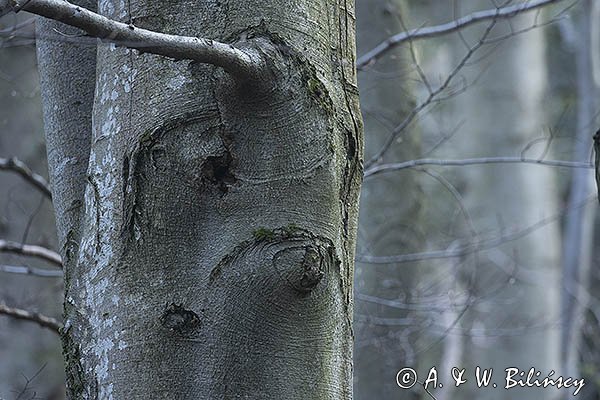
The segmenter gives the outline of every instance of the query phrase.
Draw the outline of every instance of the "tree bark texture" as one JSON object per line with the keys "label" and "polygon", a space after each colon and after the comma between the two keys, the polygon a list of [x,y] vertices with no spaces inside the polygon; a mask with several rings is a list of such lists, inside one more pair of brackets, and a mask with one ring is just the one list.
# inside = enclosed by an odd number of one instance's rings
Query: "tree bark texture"
{"label": "tree bark texture", "polygon": [[[110,18],[164,33],[211,38],[237,47],[258,49],[269,62],[269,79],[259,86],[238,81],[214,66],[169,59],[109,45],[98,46],[89,156],[84,145],[69,148],[69,142],[49,143],[49,154],[62,154],[51,162],[55,171],[72,157],[89,161],[84,179],[53,180],[54,190],[65,194],[57,208],[77,201],[79,190],[85,190],[81,220],[63,219],[62,238],[79,229],[79,244],[75,262],[66,264],[65,325],[63,334],[70,399],[199,399],[218,398],[305,399],[351,399],[352,351],[352,280],[358,195],[362,173],[362,131],[356,87],[353,2],[342,1],[135,1],[125,2],[99,1],[98,12]],[[51,121],[53,99],[45,97],[49,136],[59,136],[60,122]]]}

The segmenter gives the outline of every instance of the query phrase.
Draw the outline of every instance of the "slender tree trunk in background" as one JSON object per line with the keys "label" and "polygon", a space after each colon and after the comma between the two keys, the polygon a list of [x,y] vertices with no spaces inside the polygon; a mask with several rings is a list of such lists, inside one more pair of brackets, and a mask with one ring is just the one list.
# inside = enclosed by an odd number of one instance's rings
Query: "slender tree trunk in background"
{"label": "slender tree trunk in background", "polygon": [[[574,169],[572,173],[567,206],[569,210],[565,217],[565,223],[563,245],[563,271],[562,310],[561,361],[568,376],[580,377],[579,356],[585,308],[589,305],[585,303],[588,286],[591,258],[594,220],[597,202],[589,203],[589,196],[594,193],[592,174],[585,169]],[[596,106],[595,98],[597,93],[592,70],[592,49],[591,44],[592,4],[591,0],[583,0],[576,24],[571,25],[571,30],[575,31],[575,42],[570,44],[575,51],[577,114],[576,129],[573,153],[573,160],[585,160],[589,158],[593,135],[596,128],[593,123]]]}
{"label": "slender tree trunk in background", "polygon": [[[355,353],[355,399],[395,399],[402,390],[396,385],[395,374],[405,366],[414,366],[418,359],[414,352],[416,339],[422,332],[419,317],[405,308],[382,304],[379,300],[406,303],[418,301],[415,289],[418,263],[381,265],[358,263],[356,276]],[[365,181],[362,189],[358,253],[380,256],[416,252],[421,249],[423,239],[419,223],[423,201],[417,173],[409,170],[375,177]],[[395,126],[402,121],[414,105],[409,80],[411,73],[410,53],[404,47],[382,59],[372,68],[368,68],[359,74],[359,83],[363,101],[361,105],[366,133],[366,159],[372,157],[382,146]],[[403,2],[398,0],[358,0],[357,4],[358,24],[358,50],[359,55],[371,49],[389,35],[404,30],[398,17],[407,18]],[[403,161],[415,158],[419,155],[419,136],[408,130],[386,155],[385,161]],[[401,396],[409,396],[410,392],[402,392]]]}
{"label": "slender tree trunk in background", "polygon": [[[533,366],[546,374],[551,370],[561,371],[559,360],[559,319],[560,257],[559,224],[553,223],[538,228],[518,240],[474,255],[475,268],[472,289],[475,301],[467,317],[472,325],[472,337],[465,365],[471,371],[477,366],[484,366],[502,374],[505,368],[515,367],[527,370]],[[461,151],[464,156],[510,155],[519,153],[530,142],[542,136],[544,124],[544,93],[547,81],[544,53],[545,43],[543,30],[536,29],[528,33],[516,36],[483,61],[490,66],[485,75],[464,95],[457,98],[457,110],[464,110],[465,124],[460,133],[464,141]],[[477,230],[487,237],[492,236],[498,237],[515,229],[523,229],[558,213],[556,178],[552,169],[518,165],[468,168],[461,169],[466,183],[465,201],[474,218]],[[556,389],[512,389],[508,391],[481,390],[475,387],[473,393],[462,393],[480,399],[553,399],[560,395]],[[512,23],[529,27],[537,16],[533,13],[517,17]],[[526,156],[537,157],[542,153],[546,142],[532,147]],[[508,26],[500,24],[494,34],[509,33]],[[458,41],[456,57],[462,57],[466,48]],[[479,39],[481,30],[465,37],[473,42]],[[483,1],[479,5],[484,8],[489,2]],[[486,108],[480,104],[492,104]]]}
{"label": "slender tree trunk in background", "polygon": [[[96,65],[96,46],[89,43],[65,42],[59,35],[81,35],[81,31],[52,20],[38,17],[36,23],[38,62],[41,94],[46,101],[42,102],[49,171],[59,242],[67,274],[74,268],[81,233],[80,218],[85,208],[83,203],[86,173],[90,148]],[[92,10],[96,10],[95,1],[78,1],[76,4]]]}
{"label": "slender tree trunk in background", "polygon": [[[352,367],[352,282],[358,195],[362,172],[362,136],[355,75],[354,12],[352,2],[323,0],[290,3],[274,0],[239,1],[99,3],[99,11],[107,17],[165,33],[212,38],[243,48],[256,47],[271,61],[267,89],[244,85],[213,66],[169,59],[107,45],[99,45],[90,139],[85,127],[89,125],[90,81],[75,82],[84,72],[75,68],[66,79],[55,79],[58,54],[68,63],[76,57],[87,75],[92,76],[92,54],[76,54],[64,45],[43,44],[40,50],[50,159],[61,238],[66,265],[65,327],[63,335],[70,399],[122,399],[173,398],[350,399]],[[83,88],[78,98],[66,94],[75,86]],[[65,96],[54,109],[58,92]],[[81,167],[89,157],[86,174]]]}
{"label": "slender tree trunk in background", "polygon": [[[70,282],[70,277],[77,268],[77,257],[81,234],[80,218],[85,210],[83,199],[91,136],[96,63],[96,45],[63,42],[58,35],[76,35],[82,33],[76,29],[48,19],[38,18],[36,22],[37,47],[44,126],[50,182],[52,186],[52,198],[54,207],[58,240],[63,262],[64,275],[66,282]],[[84,384],[76,374],[69,370],[80,354],[71,354],[70,331],[62,333],[63,345],[63,356],[66,362],[66,380],[68,388],[80,387]],[[81,298],[84,293],[78,294],[65,285],[65,295],[71,298]],[[76,3],[95,11],[95,1],[80,1]],[[70,398],[77,398],[73,391]],[[65,316],[70,311],[65,308]]]}
{"label": "slender tree trunk in background", "polygon": [[[423,322],[416,348],[420,376],[425,376],[434,365],[440,375],[440,381],[447,379],[452,368],[464,365],[465,337],[457,331],[463,322],[465,310],[469,309],[468,284],[464,278],[470,274],[463,273],[470,267],[463,265],[465,258],[442,258],[420,262],[419,270],[419,284],[428,289],[421,294],[422,318]],[[426,202],[421,224],[427,244],[422,248],[438,249],[452,246],[460,236],[475,239],[475,234],[462,207],[460,196],[452,192],[453,188],[453,170],[423,167],[414,171],[419,171]],[[450,137],[456,126],[460,126],[460,116],[456,115],[448,119],[441,118],[444,108],[451,100],[439,104],[439,108],[429,108],[421,114],[417,123],[423,138],[422,151],[417,158],[427,157],[459,159],[463,157],[462,147],[446,147],[444,137]],[[419,67],[422,68],[430,86],[434,89],[450,75],[455,63],[452,59],[451,45],[456,37],[452,35],[444,35],[434,39],[415,41],[413,45],[417,51]],[[445,3],[410,0],[411,27],[444,23],[453,15],[450,3]],[[445,384],[443,389],[435,391],[436,400],[461,399],[463,388]],[[419,76],[419,83],[413,86],[420,103],[429,96],[428,88]],[[423,393],[420,398],[428,398]]]}
{"label": "slender tree trunk in background", "polygon": [[[42,135],[41,106],[38,95],[39,87],[35,49],[28,46],[19,45],[20,39],[16,34],[15,41],[0,40],[0,157],[10,157],[15,156],[33,170],[42,175],[46,174],[45,146]],[[14,399],[24,386],[23,376],[30,377],[42,367],[41,359],[46,368],[34,380],[37,397],[43,397],[64,380],[60,350],[55,334],[49,330],[36,328],[28,324],[15,323],[12,319],[0,317],[0,399]],[[0,175],[0,239],[57,248],[52,205],[38,190],[24,183],[20,176],[2,171]],[[0,273],[1,302],[16,306],[29,305],[33,302],[37,303],[36,311],[48,315],[57,315],[60,311],[59,299],[62,293],[60,282],[46,279],[38,279],[23,275]],[[0,20],[3,29],[28,19],[28,15],[18,16],[10,15]],[[20,261],[10,255],[2,254],[2,264]],[[44,264],[36,261],[37,267]],[[31,397],[30,393],[21,397]]]}

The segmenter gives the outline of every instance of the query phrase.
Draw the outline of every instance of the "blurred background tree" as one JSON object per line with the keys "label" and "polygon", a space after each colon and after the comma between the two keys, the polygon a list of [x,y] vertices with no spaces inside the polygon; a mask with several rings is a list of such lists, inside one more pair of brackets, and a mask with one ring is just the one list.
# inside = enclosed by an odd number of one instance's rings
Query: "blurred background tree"
{"label": "blurred background tree", "polygon": [[[36,64],[36,54],[34,42],[27,37],[34,29],[30,15],[7,15],[0,20],[4,38],[0,38],[0,158],[16,157],[38,173],[47,177],[46,149],[43,137],[40,93]],[[49,330],[24,321],[2,317],[0,321],[0,399],[27,399],[34,398],[55,399],[62,389],[64,378],[59,337]],[[56,250],[57,244],[52,204],[49,199],[24,181],[19,175],[2,171],[0,175],[0,240],[18,243],[32,243]],[[0,303],[37,311],[48,315],[61,316],[62,284],[60,279],[0,272]],[[12,253],[0,252],[0,263],[4,266],[18,266],[47,267],[56,270],[50,263],[34,258],[24,258]],[[17,35],[11,37],[12,27],[23,25]]]}

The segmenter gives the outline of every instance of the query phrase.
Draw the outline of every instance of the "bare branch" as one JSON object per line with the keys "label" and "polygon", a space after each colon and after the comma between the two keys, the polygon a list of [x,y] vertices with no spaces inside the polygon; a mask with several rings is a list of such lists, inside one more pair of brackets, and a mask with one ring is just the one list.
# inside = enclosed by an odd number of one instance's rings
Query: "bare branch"
{"label": "bare branch", "polygon": [[0,30],[0,35],[4,35],[12,33],[16,31],[25,27],[33,25],[35,21],[35,17],[33,17],[18,23],[14,24],[14,25],[7,28],[1,29]]}
{"label": "bare branch", "polygon": [[364,174],[364,178],[383,173],[421,166],[428,165],[451,166],[483,165],[488,164],[512,164],[517,163],[534,164],[558,167],[574,168],[593,169],[594,165],[590,163],[556,160],[549,160],[515,157],[491,157],[487,158],[478,158],[454,160],[428,159],[420,159],[397,163],[384,164],[372,167],[366,170]]}
{"label": "bare branch", "polygon": [[428,170],[424,168],[423,169],[419,168],[420,171],[426,174],[434,179],[440,183],[454,198],[459,207],[467,223],[472,237],[475,238],[478,236],[477,230],[473,221],[473,219],[466,206],[463,198],[459,191],[442,175],[436,172]]}
{"label": "bare branch", "polygon": [[38,313],[16,308],[12,308],[0,303],[0,314],[18,319],[27,321],[34,322],[43,327],[49,329],[58,334],[60,334],[61,324],[55,319]]}
{"label": "bare branch", "polygon": [[564,0],[537,0],[535,1],[527,1],[507,7],[481,11],[473,13],[444,24],[423,28],[419,28],[399,33],[390,37],[359,58],[357,62],[357,68],[362,69],[366,66],[375,62],[382,56],[394,48],[407,41],[432,37],[454,32],[458,31],[464,27],[488,20],[492,20],[512,18],[518,14],[537,9]]}
{"label": "bare branch", "polygon": [[47,269],[24,266],[0,265],[0,272],[28,275],[39,277],[49,278],[60,277],[64,276],[62,270],[51,270]]}
{"label": "bare branch", "polygon": [[[375,256],[363,254],[364,255],[357,254],[356,261],[371,264],[393,264],[435,259],[451,258],[462,257],[483,250],[487,250],[522,238],[549,224],[554,223],[562,217],[564,213],[573,209],[574,207],[564,209],[558,213],[543,219],[521,229],[517,229],[507,233],[503,232],[499,237],[482,239],[461,244],[458,240],[453,242],[444,250],[386,256]],[[581,207],[595,200],[595,195],[590,197],[576,207]]]}
{"label": "bare branch", "polygon": [[39,374],[43,371],[47,364],[45,364],[30,378],[22,374],[22,375],[25,380],[25,383],[22,389],[18,393],[15,400],[25,400],[25,396],[30,394],[31,392],[31,396],[27,399],[33,400],[38,398],[35,391],[31,385],[34,379],[39,376]]}
{"label": "bare branch", "polygon": [[131,24],[127,24],[115,21],[76,5],[71,4],[63,0],[0,0],[0,15],[12,11],[17,12],[23,10],[55,20],[78,28],[103,41],[145,52],[164,56],[179,60],[186,59],[215,65],[221,67],[233,76],[242,80],[258,80],[263,76],[262,72],[265,66],[262,57],[256,52],[249,50],[240,50],[231,45],[203,38],[181,36],[160,33],[136,27]]}
{"label": "bare branch", "polygon": [[2,240],[0,240],[0,252],[11,253],[26,256],[36,257],[42,259],[62,268],[62,263],[61,256],[57,253],[51,250],[41,246],[24,244]]}
{"label": "bare branch", "polygon": [[[486,44],[486,40],[491,32],[497,21],[493,19],[486,29],[478,42],[468,50],[460,61],[437,89],[429,93],[428,97],[423,102],[412,109],[400,124],[395,127],[379,151],[367,161],[365,163],[365,167],[368,168],[375,164],[380,162],[385,154],[403,131],[407,128],[420,113],[430,105],[436,102],[436,98],[448,88],[450,84],[477,50]],[[499,12],[500,8],[495,11]]]}
{"label": "bare branch", "polygon": [[52,193],[49,185],[45,179],[42,176],[35,173],[24,163],[16,158],[12,158],[8,159],[0,158],[0,170],[12,171],[18,174],[28,182],[34,186],[49,198],[52,199]]}

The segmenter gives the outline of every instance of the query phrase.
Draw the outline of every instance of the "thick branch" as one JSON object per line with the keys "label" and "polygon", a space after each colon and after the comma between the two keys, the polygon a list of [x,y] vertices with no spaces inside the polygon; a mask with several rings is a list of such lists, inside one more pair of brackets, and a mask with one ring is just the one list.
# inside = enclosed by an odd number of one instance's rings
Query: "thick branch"
{"label": "thick branch", "polygon": [[236,78],[246,81],[253,80],[257,81],[263,76],[262,71],[265,66],[259,54],[246,50],[242,51],[229,44],[221,43],[208,39],[165,34],[136,27],[132,25],[115,21],[81,7],[62,0],[0,0],[0,15],[12,11],[17,12],[23,10],[67,24],[83,30],[92,36],[117,45],[135,49],[145,52],[164,56],[179,60],[186,59],[215,65],[221,67]]}
{"label": "thick branch", "polygon": [[419,28],[399,33],[390,37],[362,56],[357,61],[357,68],[361,69],[374,62],[379,58],[388,52],[406,41],[427,38],[441,35],[457,31],[467,26],[484,21],[511,18],[521,13],[533,10],[563,0],[538,0],[534,1],[526,1],[515,5],[476,12],[444,24],[423,28]]}
{"label": "thick branch", "polygon": [[56,319],[49,317],[45,316],[41,314],[21,309],[8,307],[4,304],[0,304],[0,314],[9,316],[18,319],[27,321],[34,322],[41,326],[49,329],[53,331],[58,334],[60,334],[61,325]]}
{"label": "thick branch", "polygon": [[0,240],[0,252],[11,253],[26,256],[36,257],[47,261],[57,266],[62,267],[62,263],[61,256],[57,253],[47,248],[35,245],[30,245],[7,241],[4,240]]}
{"label": "thick branch", "polygon": [[16,158],[12,158],[8,159],[0,158],[0,170],[5,170],[14,172],[18,174],[48,197],[51,198],[52,194],[50,187],[45,179],[41,176],[31,171],[31,169],[24,163]]}
{"label": "thick branch", "polygon": [[559,167],[593,169],[593,165],[589,163],[569,161],[535,159],[516,157],[490,157],[488,158],[477,158],[457,160],[424,159],[420,159],[397,163],[384,164],[367,169],[364,174],[365,178],[382,173],[427,165],[452,166],[483,165],[486,164],[512,164],[517,163],[534,164]]}

